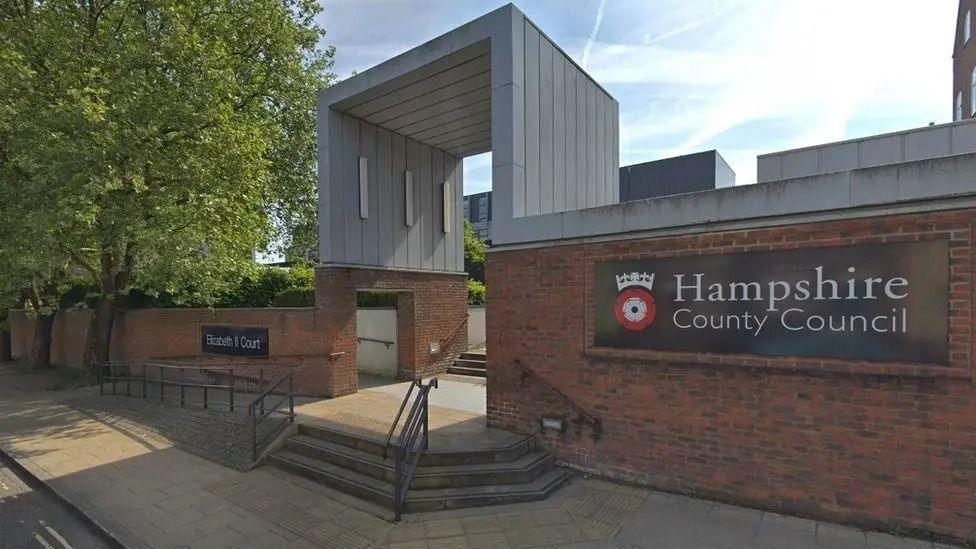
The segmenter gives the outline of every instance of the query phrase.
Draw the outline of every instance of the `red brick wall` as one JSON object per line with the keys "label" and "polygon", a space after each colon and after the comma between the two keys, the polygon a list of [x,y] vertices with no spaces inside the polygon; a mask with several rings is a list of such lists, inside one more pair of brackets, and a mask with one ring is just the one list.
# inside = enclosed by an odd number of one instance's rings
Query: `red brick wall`
{"label": "red brick wall", "polygon": [[[315,332],[315,310],[311,308],[256,308],[252,309],[146,309],[121,312],[113,329],[111,352],[112,360],[164,359],[230,363],[235,362],[266,363],[300,366],[321,357],[321,339]],[[222,325],[268,327],[271,357],[266,359],[247,358],[218,355],[203,355],[201,349],[201,326]],[[81,367],[91,312],[87,310],[73,310],[57,313],[52,336],[52,360],[54,364]],[[11,311],[12,336],[18,341],[14,346],[15,358],[30,357],[34,325],[23,311]]]}
{"label": "red brick wall", "polygon": [[[317,268],[316,307],[321,313],[322,327],[326,342],[325,354],[334,357],[325,373],[325,393],[333,397],[357,391],[356,340],[356,291],[370,289],[398,291],[397,306],[397,340],[399,371],[398,376],[404,379],[441,374],[467,344],[467,328],[464,320],[467,313],[467,293],[466,278],[462,275],[407,272],[330,267]],[[438,354],[430,354],[430,343],[446,339],[446,343]]]}
{"label": "red brick wall", "polygon": [[[915,529],[960,539],[976,539],[976,392],[973,385],[974,316],[973,266],[975,210],[792,225],[776,228],[731,231],[493,252],[488,260],[488,413],[490,425],[538,433],[541,414],[575,416],[531,379],[525,382],[512,365],[517,358],[603,421],[604,433],[595,441],[588,427],[544,436],[545,445],[561,459],[587,471],[663,489],[881,529]],[[603,261],[920,240],[947,239],[950,247],[950,365],[882,364],[855,361],[597,348],[593,346],[593,264]]]}

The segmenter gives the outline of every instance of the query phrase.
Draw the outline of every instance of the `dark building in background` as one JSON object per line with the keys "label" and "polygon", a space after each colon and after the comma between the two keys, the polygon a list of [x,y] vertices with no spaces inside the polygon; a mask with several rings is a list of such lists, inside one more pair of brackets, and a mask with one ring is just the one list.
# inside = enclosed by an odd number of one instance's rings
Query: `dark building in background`
{"label": "dark building in background", "polygon": [[490,191],[463,196],[463,217],[469,220],[474,230],[480,238],[490,244],[491,239],[490,228],[490,223],[492,218],[491,191]]}
{"label": "dark building in background", "polygon": [[976,9],[976,0],[960,0],[959,5],[953,52],[953,120],[959,120],[971,118],[976,114],[976,44],[974,44],[974,20]]}
{"label": "dark building in background", "polygon": [[[735,185],[735,173],[716,150],[702,152],[633,165],[620,167],[620,202],[700,191]],[[482,240],[491,243],[491,222],[492,218],[491,191],[463,196],[463,216],[471,222],[473,228]]]}
{"label": "dark building in background", "polygon": [[695,192],[735,185],[735,173],[716,150],[707,151],[626,166],[620,168],[620,202]]}

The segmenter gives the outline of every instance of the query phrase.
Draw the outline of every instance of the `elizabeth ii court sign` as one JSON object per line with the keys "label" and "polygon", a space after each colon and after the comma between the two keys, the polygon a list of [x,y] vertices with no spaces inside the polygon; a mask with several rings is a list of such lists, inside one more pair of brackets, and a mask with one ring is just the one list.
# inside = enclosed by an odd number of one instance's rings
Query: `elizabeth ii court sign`
{"label": "elizabeth ii court sign", "polygon": [[947,357],[948,243],[943,241],[899,243],[608,262],[596,264],[595,339],[596,346],[705,352],[845,358],[890,362],[946,363]]}

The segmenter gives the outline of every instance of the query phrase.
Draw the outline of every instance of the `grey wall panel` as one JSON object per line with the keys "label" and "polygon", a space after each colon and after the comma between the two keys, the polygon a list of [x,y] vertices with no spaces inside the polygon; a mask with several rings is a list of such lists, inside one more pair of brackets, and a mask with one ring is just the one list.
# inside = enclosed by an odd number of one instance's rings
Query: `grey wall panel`
{"label": "grey wall panel", "polygon": [[[328,192],[328,245],[321,249],[323,263],[361,264],[381,267],[425,269],[453,272],[463,271],[463,254],[456,251],[463,243],[463,230],[443,232],[443,183],[457,178],[454,173],[460,169],[460,159],[439,149],[418,142],[345,114],[336,114],[327,118],[333,122],[321,128],[331,136],[325,143],[324,154],[328,156],[328,176],[322,185]],[[404,173],[408,169],[414,174],[413,212],[415,223],[411,228],[406,226]],[[361,220],[359,206],[359,157],[367,161],[367,218]],[[457,196],[456,213],[461,211],[460,187],[451,190]]]}
{"label": "grey wall panel", "polygon": [[577,208],[576,141],[577,137],[576,102],[576,71],[572,63],[564,62],[564,82],[565,86],[563,115],[565,122],[565,147],[566,153],[564,165],[564,210],[572,210]]}
{"label": "grey wall panel", "polygon": [[433,269],[433,260],[432,256],[433,244],[432,230],[433,220],[432,204],[433,186],[432,150],[428,147],[420,146],[420,165],[419,169],[420,179],[420,203],[421,207],[419,219],[419,228],[421,232],[421,263],[423,269]]}
{"label": "grey wall panel", "polygon": [[421,221],[421,188],[422,184],[421,173],[421,144],[409,139],[405,141],[407,146],[407,169],[413,173],[413,195],[412,199],[413,209],[413,224],[409,231],[408,241],[409,245],[409,259],[408,268],[422,269],[422,255],[423,243]]}
{"label": "grey wall panel", "polygon": [[541,212],[540,162],[540,34],[534,26],[526,23],[525,30],[525,174],[525,186],[524,211],[525,215],[537,215]]}
{"label": "grey wall panel", "polygon": [[587,123],[587,146],[585,152],[587,160],[587,199],[586,206],[591,207],[599,204],[597,173],[597,158],[595,153],[597,145],[597,110],[596,106],[597,100],[597,91],[595,86],[592,82],[586,81],[587,95],[587,109],[586,113]]}
{"label": "grey wall panel", "polygon": [[366,264],[381,265],[378,251],[379,227],[379,218],[378,205],[380,198],[377,175],[380,170],[378,163],[377,138],[377,127],[370,124],[360,122],[360,156],[365,156],[368,161],[367,179],[368,197],[367,203],[368,218],[361,223],[363,244],[363,260]]}
{"label": "grey wall panel", "polygon": [[596,165],[596,180],[597,190],[596,205],[603,205],[607,203],[607,176],[605,168],[606,164],[606,149],[605,147],[607,134],[606,129],[606,123],[607,115],[606,110],[607,102],[604,96],[597,91],[595,94],[596,100],[596,141],[595,145]]}
{"label": "grey wall panel", "polygon": [[395,226],[393,221],[394,193],[392,182],[393,175],[392,166],[392,133],[380,128],[377,132],[377,160],[376,164],[377,180],[377,193],[375,199],[377,209],[378,241],[377,249],[378,253],[378,264],[386,266],[392,266],[394,262],[394,244],[393,233]]}
{"label": "grey wall panel", "polygon": [[553,104],[554,87],[553,76],[553,56],[555,49],[549,40],[542,37],[540,41],[539,77],[540,83],[539,101],[540,137],[539,169],[540,173],[540,208],[538,213],[553,213],[554,185],[553,177],[554,155],[554,127]]}
{"label": "grey wall panel", "polygon": [[392,150],[392,157],[391,180],[393,201],[392,206],[392,237],[394,253],[391,266],[409,266],[409,232],[406,226],[406,214],[405,209],[406,201],[405,190],[406,152],[405,138],[396,134],[391,134]]}
{"label": "grey wall panel", "polygon": [[359,139],[360,127],[359,120],[347,115],[343,115],[343,153],[340,161],[343,167],[342,184],[344,196],[344,205],[343,216],[335,221],[345,223],[345,251],[344,258],[351,262],[362,262],[362,229],[361,222],[353,220],[358,218],[359,207],[358,176]]}
{"label": "grey wall panel", "polygon": [[[330,242],[330,247],[320,250],[320,258],[324,259],[331,256],[345,257],[344,188],[340,185],[324,185],[325,193],[329,198],[328,207],[329,217],[325,225],[320,218],[320,231],[324,230],[326,234],[320,235],[320,242]],[[340,181],[343,173],[343,165],[340,158],[329,153],[342,147],[343,125],[343,118],[341,114],[327,108],[328,128],[323,128],[323,133],[329,134],[329,139],[321,156],[329,159],[328,172],[321,172],[326,174],[330,181]],[[320,188],[320,194],[324,189]]]}
{"label": "grey wall panel", "polygon": [[446,235],[443,230],[444,225],[443,214],[443,190],[442,186],[446,180],[445,159],[447,155],[436,149],[432,149],[432,183],[431,187],[432,195],[431,209],[432,215],[432,222],[431,232],[432,238],[432,268],[436,270],[443,270],[445,266],[445,247],[444,240]]}
{"label": "grey wall panel", "polygon": [[576,109],[575,118],[577,127],[575,161],[576,165],[576,181],[577,209],[587,208],[588,184],[589,180],[588,173],[586,151],[588,130],[587,107],[587,80],[577,73],[576,82]]}
{"label": "grey wall panel", "polygon": [[567,186],[566,177],[566,145],[567,137],[565,112],[566,98],[565,69],[566,60],[557,50],[553,59],[553,99],[552,103],[553,115],[553,179],[554,183],[553,192],[554,196],[553,205],[553,211],[557,212],[566,210],[566,190]]}

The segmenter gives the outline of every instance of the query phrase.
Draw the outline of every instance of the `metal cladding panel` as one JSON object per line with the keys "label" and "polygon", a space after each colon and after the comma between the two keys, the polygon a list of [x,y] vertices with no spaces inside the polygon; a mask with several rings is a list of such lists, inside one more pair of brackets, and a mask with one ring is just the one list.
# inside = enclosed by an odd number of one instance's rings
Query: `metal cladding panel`
{"label": "metal cladding panel", "polygon": [[518,188],[513,196],[515,217],[537,215],[611,204],[618,201],[618,106],[615,100],[578,67],[565,53],[528,20],[524,18],[524,42],[525,176],[524,192]]}
{"label": "metal cladding panel", "polygon": [[[449,182],[451,193],[457,197],[452,207],[455,213],[460,211],[460,180],[461,160],[453,155],[389,131],[349,115],[330,111],[326,118],[331,122],[322,130],[330,136],[322,153],[328,160],[328,177],[323,186],[328,197],[328,232],[322,234],[329,244],[322,249],[324,263],[353,264],[391,268],[420,269],[453,272],[463,272],[463,232],[459,228],[444,232],[443,184]],[[406,225],[405,171],[412,172],[414,225]],[[366,218],[360,218],[360,158],[365,159],[367,191]]]}

